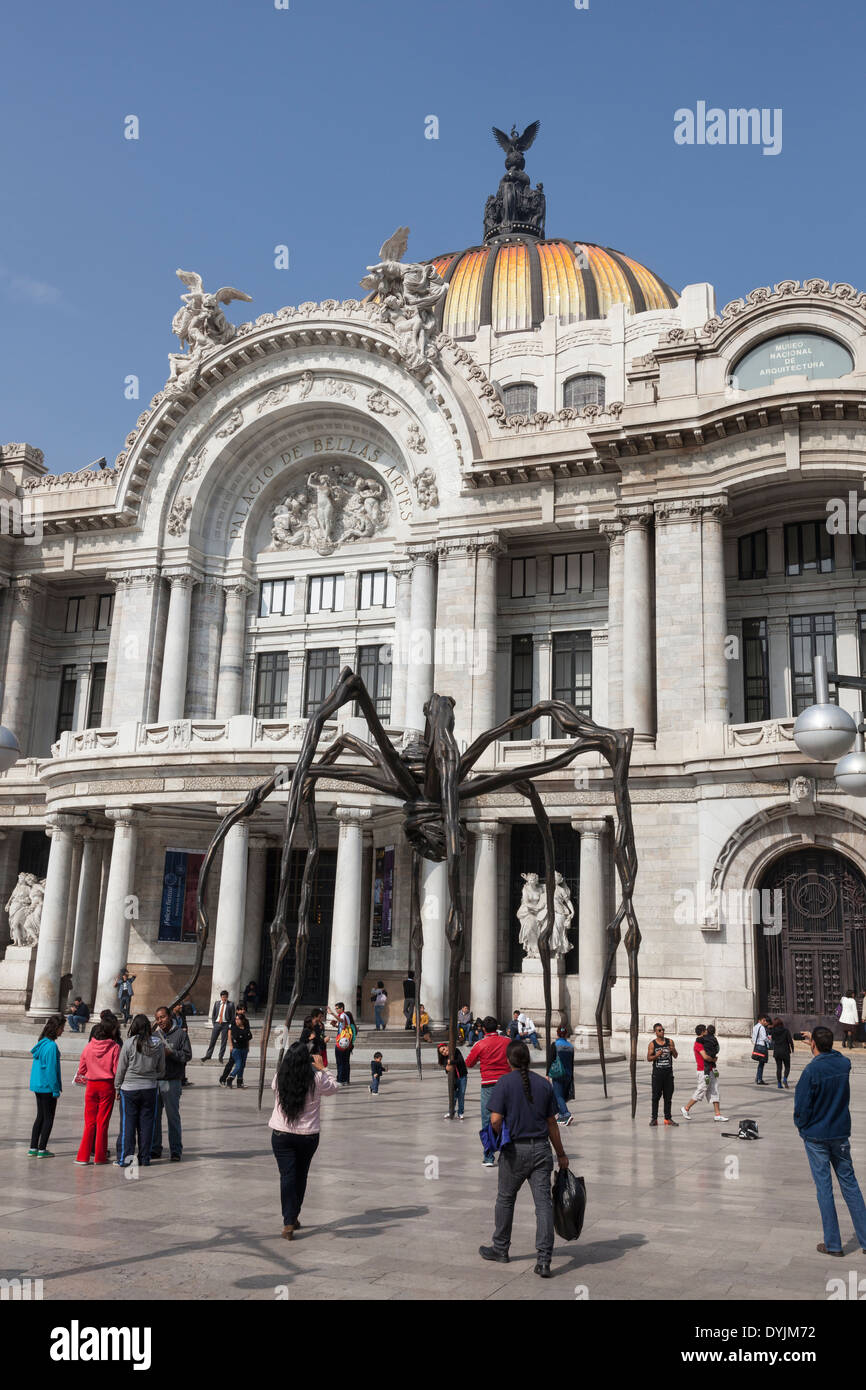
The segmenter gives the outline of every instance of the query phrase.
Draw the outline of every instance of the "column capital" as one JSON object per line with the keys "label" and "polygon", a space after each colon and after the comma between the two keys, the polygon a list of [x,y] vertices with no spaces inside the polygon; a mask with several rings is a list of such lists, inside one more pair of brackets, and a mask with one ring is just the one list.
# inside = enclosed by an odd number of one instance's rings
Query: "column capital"
{"label": "column capital", "polygon": [[154,567],[137,570],[107,571],[105,577],[107,581],[114,584],[117,590],[129,589],[137,587],[152,587],[159,582],[161,575],[159,569]]}
{"label": "column capital", "polygon": [[472,833],[480,838],[492,838],[504,832],[507,827],[507,822],[482,820],[467,823],[467,829]]}
{"label": "column capital", "polygon": [[186,567],[178,570],[163,571],[162,577],[169,585],[172,590],[176,587],[183,590],[191,590],[197,584],[201,582],[201,575],[196,571]]}
{"label": "column capital", "polygon": [[439,545],[436,540],[407,547],[406,558],[412,566],[413,570],[421,565],[432,566],[437,560],[439,553]]}
{"label": "column capital", "polygon": [[107,819],[114,824],[115,828],[129,827],[138,823],[147,813],[145,809],[132,807],[120,807],[118,808],[106,808],[104,813]]}
{"label": "column capital", "polygon": [[411,578],[413,563],[410,557],[402,555],[395,558],[389,566],[390,572],[398,582]]}
{"label": "column capital", "polygon": [[372,819],[372,810],[366,807],[336,806],[333,811],[335,818],[341,823],[341,827],[353,825],[360,829],[364,823]]}
{"label": "column capital", "polygon": [[609,630],[606,628],[600,628],[591,630],[591,641],[593,646],[607,646],[609,639]]}
{"label": "column capital", "polygon": [[45,833],[50,836],[58,832],[72,833],[84,824],[84,817],[77,814],[60,811],[56,812],[49,812],[46,818]]}
{"label": "column capital", "polygon": [[618,519],[607,519],[599,522],[598,528],[600,535],[604,537],[611,548],[616,544],[622,541],[625,531],[625,527],[622,521]]}
{"label": "column capital", "polygon": [[617,517],[623,525],[625,531],[647,531],[653,519],[653,505],[651,501],[630,504],[621,504],[617,509]]}
{"label": "column capital", "polygon": [[602,839],[608,831],[608,822],[604,819],[573,817],[570,822],[573,829],[579,833],[581,837],[585,836]]}
{"label": "column capital", "polygon": [[483,554],[491,558],[495,558],[505,553],[506,546],[497,532],[491,532],[469,536],[459,536],[444,538],[438,544],[438,552],[441,558],[447,559],[451,554]]}
{"label": "column capital", "polygon": [[248,844],[249,851],[265,851],[275,846],[275,841],[273,837],[252,830],[249,837]]}
{"label": "column capital", "polygon": [[253,592],[254,588],[253,581],[245,576],[235,576],[214,581],[225,591],[227,597],[245,598]]}
{"label": "column capital", "polygon": [[45,592],[44,585],[37,582],[34,576],[26,575],[13,578],[9,585],[12,598],[25,611],[30,609],[38,598]]}

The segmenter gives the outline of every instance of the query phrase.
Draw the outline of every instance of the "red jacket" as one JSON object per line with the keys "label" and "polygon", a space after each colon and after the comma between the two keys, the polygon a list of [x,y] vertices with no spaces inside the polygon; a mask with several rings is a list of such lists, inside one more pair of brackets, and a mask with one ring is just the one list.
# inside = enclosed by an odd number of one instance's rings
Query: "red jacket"
{"label": "red jacket", "polygon": [[77,1077],[92,1081],[105,1080],[114,1080],[120,1053],[120,1043],[110,1039],[93,1039],[87,1043],[81,1054]]}
{"label": "red jacket", "polygon": [[480,1063],[482,1085],[491,1085],[510,1073],[511,1068],[506,1058],[506,1051],[510,1043],[509,1037],[496,1034],[487,1034],[475,1044],[466,1059],[467,1068]]}

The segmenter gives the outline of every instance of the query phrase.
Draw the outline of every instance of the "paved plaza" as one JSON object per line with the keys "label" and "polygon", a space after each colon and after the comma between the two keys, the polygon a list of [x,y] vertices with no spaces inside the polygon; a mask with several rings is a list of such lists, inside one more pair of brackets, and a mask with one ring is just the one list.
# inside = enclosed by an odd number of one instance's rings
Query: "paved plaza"
{"label": "paved plaza", "polygon": [[[679,1129],[649,1129],[649,1067],[641,1066],[638,1120],[629,1119],[626,1066],[614,1063],[608,1100],[595,1067],[578,1068],[574,1124],[563,1133],[567,1153],[588,1186],[587,1218],[580,1242],[555,1246],[552,1280],[534,1278],[534,1217],[528,1190],[519,1197],[510,1266],[484,1264],[476,1250],[491,1237],[496,1175],[480,1165],[477,1073],[470,1078],[466,1122],[445,1122],[445,1086],[429,1062],[423,1083],[402,1069],[386,1075],[378,1098],[366,1088],[367,1044],[356,1052],[352,1087],[323,1103],[322,1140],[311,1173],[301,1232],[290,1245],[282,1240],[277,1169],[270,1149],[269,1108],[258,1113],[252,1075],[243,1094],[220,1089],[217,1064],[192,1063],[182,1105],[185,1151],[181,1165],[160,1162],[131,1181],[117,1169],[74,1166],[82,1125],[83,1089],[72,1085],[74,1064],[68,1047],[63,1065],[64,1089],[51,1142],[55,1159],[33,1160],[26,1153],[33,1108],[27,1060],[6,1055],[0,1059],[0,1123],[3,1183],[0,1205],[2,1276],[42,1278],[45,1299],[175,1299],[181,1286],[190,1299],[533,1299],[537,1301],[647,1299],[663,1285],[665,1298],[693,1299],[700,1272],[711,1270],[713,1299],[825,1300],[827,1279],[866,1269],[843,1204],[839,1206],[846,1260],[817,1256],[818,1211],[803,1149],[791,1122],[793,1083],[809,1056],[796,1053],[791,1091],[756,1090],[743,1043],[729,1046],[744,1058],[722,1067],[723,1114],[757,1117],[762,1137],[757,1144],[723,1138],[706,1105],[686,1123],[677,1111],[692,1089],[692,1067],[680,1065],[675,1106]],[[856,1053],[852,1086],[855,1164],[866,1181],[866,1067]]]}

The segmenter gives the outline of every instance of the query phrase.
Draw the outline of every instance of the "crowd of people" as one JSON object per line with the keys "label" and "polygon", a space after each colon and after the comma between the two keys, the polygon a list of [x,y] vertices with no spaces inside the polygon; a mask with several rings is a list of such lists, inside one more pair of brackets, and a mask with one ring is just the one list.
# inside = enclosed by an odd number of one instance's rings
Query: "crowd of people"
{"label": "crowd of people", "polygon": [[[435,1052],[449,1092],[445,1120],[465,1120],[469,1074],[477,1067],[480,1074],[480,1132],[483,1166],[499,1168],[493,1238],[478,1251],[484,1260],[508,1262],[515,1198],[528,1181],[536,1210],[536,1274],[549,1278],[554,1234],[550,1180],[555,1156],[560,1168],[568,1166],[559,1131],[573,1123],[575,1052],[566,1026],[559,1026],[544,1059],[543,1075],[532,1071],[529,1047],[540,1048],[536,1027],[530,1016],[517,1008],[504,1028],[493,1015],[476,1019],[465,1004],[458,1014],[457,1046],[440,1041]],[[131,1014],[134,976],[123,970],[116,982],[118,1011],[103,1010],[82,1050],[74,1082],[85,1087],[83,1131],[75,1162],[80,1165],[148,1166],[163,1157],[163,1116],[171,1162],[182,1161],[181,1097],[192,1052],[184,1006],[157,1008],[153,1021],[143,1013]],[[298,1040],[285,1048],[273,1079],[272,1146],[279,1172],[284,1237],[291,1240],[298,1229],[310,1169],[319,1141],[321,1100],[351,1085],[351,1061],[359,1033],[352,1012],[339,1000],[332,1009],[313,1008],[303,1020]],[[824,1230],[820,1253],[839,1256],[843,1252],[830,1175],[835,1172],[861,1246],[866,1254],[866,1210],[850,1157],[850,1061],[833,1048],[833,1030],[818,1026],[805,1039],[813,1056],[795,1084],[793,1121],[804,1142]],[[86,1004],[77,996],[66,1014],[49,1017],[33,1050],[30,1086],[37,1104],[28,1157],[55,1157],[48,1145],[62,1088],[58,1042],[67,1026],[78,1033],[91,1018]],[[237,1006],[223,989],[211,1009],[211,1035],[200,1062],[207,1062],[219,1046],[220,1086],[241,1088],[252,1036],[247,1010],[256,987],[249,986]],[[714,1122],[724,1123],[719,1092],[720,1043],[713,1025],[698,1024],[694,1031],[695,1090],[680,1112],[687,1121],[702,1100],[712,1106]],[[763,1073],[772,1052],[779,1091],[788,1090],[795,1038],[782,1018],[761,1015],[751,1033],[756,1086],[767,1086]],[[658,1021],[646,1050],[651,1069],[651,1127],[658,1127],[660,1106],[665,1127],[677,1127],[672,1112],[677,1045]],[[414,1030],[419,1014],[429,1037],[429,1023],[410,971],[403,986],[405,1028]],[[837,1014],[845,1048],[853,1046],[858,1025],[854,991],[843,994]],[[388,1069],[378,1048],[370,1059],[369,1093],[377,1096]],[[380,980],[371,994],[376,1032],[384,1030],[387,990]],[[116,1105],[119,1117],[114,1160],[109,1157],[109,1126]],[[334,1048],[336,1077],[328,1069],[328,1044]]]}

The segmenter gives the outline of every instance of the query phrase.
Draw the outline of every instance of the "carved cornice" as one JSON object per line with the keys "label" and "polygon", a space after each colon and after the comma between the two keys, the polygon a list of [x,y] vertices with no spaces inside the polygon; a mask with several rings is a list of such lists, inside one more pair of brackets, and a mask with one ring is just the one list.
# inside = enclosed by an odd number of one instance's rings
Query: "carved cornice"
{"label": "carved cornice", "polygon": [[720,520],[728,513],[728,502],[725,493],[711,497],[664,498],[653,503],[656,525],[663,525],[699,521],[705,516]]}
{"label": "carved cornice", "polygon": [[484,554],[495,557],[505,553],[506,546],[497,533],[485,535],[477,535],[466,537],[450,537],[442,539],[437,546],[438,552],[441,557],[446,558],[452,554]]}
{"label": "carved cornice", "polygon": [[145,586],[150,587],[158,583],[162,576],[160,570],[156,568],[149,568],[144,570],[120,571],[106,571],[106,579],[114,584],[117,590],[131,589],[136,587]]}
{"label": "carved cornice", "polygon": [[[773,287],[759,287],[752,290],[746,297],[730,301],[719,314],[708,320],[703,326],[702,336],[705,341],[714,339],[730,325],[746,320],[767,309],[789,304],[800,304],[811,299],[822,299],[863,311],[866,307],[866,295],[845,282],[830,283],[824,279],[812,278],[802,283],[794,280],[781,281]],[[661,337],[661,343],[674,342],[669,333]]]}

